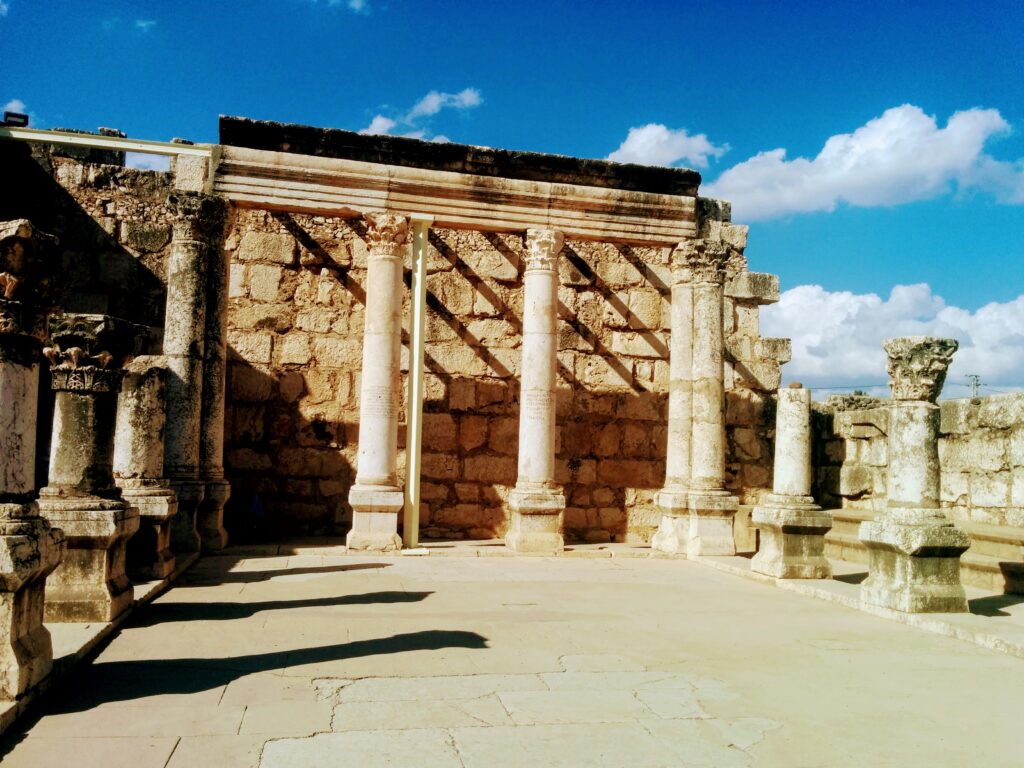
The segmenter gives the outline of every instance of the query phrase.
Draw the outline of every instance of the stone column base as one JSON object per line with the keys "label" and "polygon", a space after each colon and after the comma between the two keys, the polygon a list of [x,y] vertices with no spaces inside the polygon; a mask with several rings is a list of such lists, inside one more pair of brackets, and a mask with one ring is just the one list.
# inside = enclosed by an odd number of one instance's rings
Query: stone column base
{"label": "stone column base", "polygon": [[689,520],[689,529],[686,552],[688,557],[709,556],[730,556],[736,553],[733,525],[738,506],[738,498],[725,491],[691,491],[688,496]]}
{"label": "stone column base", "polygon": [[354,485],[350,490],[348,499],[353,511],[352,527],[346,537],[346,545],[349,551],[386,552],[395,552],[401,549],[401,539],[397,532],[398,514],[404,505],[404,492],[400,489],[395,488]]}
{"label": "stone column base", "polygon": [[751,562],[751,571],[779,578],[792,579],[825,579],[831,577],[831,566],[824,555],[825,535],[833,526],[832,516],[815,505],[810,497],[798,497],[778,496],[773,494],[767,497],[765,504],[755,507],[752,513],[752,523],[761,533],[759,550]]}
{"label": "stone column base", "polygon": [[948,523],[941,525],[908,525],[884,519],[861,523],[859,537],[869,551],[869,575],[861,587],[861,602],[906,613],[967,612],[968,608],[965,592],[960,581],[960,557],[970,546],[969,536]]}
{"label": "stone column base", "polygon": [[41,682],[52,669],[52,643],[50,634],[43,624],[45,578],[59,565],[65,550],[64,534],[38,515],[36,504],[0,504],[0,700],[11,701],[18,699]]}
{"label": "stone column base", "polygon": [[505,538],[506,547],[516,553],[547,554],[556,554],[564,550],[564,540],[561,532],[565,502],[562,490],[546,489],[513,489],[508,500],[512,514],[510,525]]}
{"label": "stone column base", "polygon": [[45,620],[49,622],[109,622],[133,605],[134,590],[126,574],[126,541],[139,528],[139,511],[122,501],[90,497],[66,497],[51,493],[45,487],[40,493],[39,507],[43,517],[64,531],[67,544],[66,556],[50,577],[47,584],[45,606]]}
{"label": "stone column base", "polygon": [[171,520],[177,512],[178,504],[175,493],[167,487],[122,488],[122,495],[126,503],[138,509],[140,514],[140,530],[128,540],[126,553],[128,574],[134,581],[161,580],[173,573],[176,565],[176,558],[171,548]]}
{"label": "stone column base", "polygon": [[670,554],[685,554],[689,535],[689,521],[688,492],[684,490],[665,488],[657,494],[657,503],[662,508],[663,513],[658,529],[652,538],[651,549]]}
{"label": "stone column base", "polygon": [[196,526],[201,542],[201,548],[203,552],[220,550],[226,548],[228,541],[228,535],[223,525],[224,507],[231,494],[230,484],[225,480],[221,479],[205,480],[205,491],[204,496],[197,509]]}
{"label": "stone column base", "polygon": [[193,478],[168,479],[170,487],[175,491],[178,502],[178,510],[170,522],[171,547],[174,553],[182,554],[200,551],[201,541],[197,528],[197,513],[206,491],[206,482]]}

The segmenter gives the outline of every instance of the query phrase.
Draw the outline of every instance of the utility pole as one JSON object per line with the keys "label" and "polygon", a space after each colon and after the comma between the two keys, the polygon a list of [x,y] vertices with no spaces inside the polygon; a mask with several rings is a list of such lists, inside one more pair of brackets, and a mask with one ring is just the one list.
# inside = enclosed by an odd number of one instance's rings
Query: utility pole
{"label": "utility pole", "polygon": [[977,399],[979,388],[981,384],[981,379],[980,375],[974,374],[967,374],[965,377],[969,379],[972,390],[972,399]]}

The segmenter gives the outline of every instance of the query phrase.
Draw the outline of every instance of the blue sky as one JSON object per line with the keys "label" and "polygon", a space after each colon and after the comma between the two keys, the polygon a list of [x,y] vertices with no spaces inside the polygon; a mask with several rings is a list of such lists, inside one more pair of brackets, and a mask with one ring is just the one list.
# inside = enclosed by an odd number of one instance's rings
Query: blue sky
{"label": "blue sky", "polygon": [[914,332],[948,333],[962,340],[950,383],[962,383],[967,372],[980,372],[992,392],[1024,385],[1024,3],[1018,1],[841,2],[416,2],[405,0],[253,0],[246,2],[79,2],[75,0],[0,0],[0,36],[7,52],[0,73],[0,103],[23,104],[37,127],[117,127],[140,138],[217,141],[216,116],[221,113],[360,130],[373,129],[490,146],[698,167],[707,190],[734,199],[737,220],[752,224],[748,258],[753,269],[778,273],[787,292],[781,306],[765,312],[764,332],[794,337],[794,358],[786,373],[819,387],[885,381],[881,336]]}

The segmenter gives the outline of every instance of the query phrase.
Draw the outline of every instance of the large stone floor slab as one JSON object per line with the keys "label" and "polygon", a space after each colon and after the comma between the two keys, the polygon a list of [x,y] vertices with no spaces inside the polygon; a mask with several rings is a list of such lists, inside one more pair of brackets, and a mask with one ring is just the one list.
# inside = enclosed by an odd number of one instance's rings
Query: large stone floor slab
{"label": "large stone floor slab", "polygon": [[[281,545],[202,559],[168,592],[137,612],[93,662],[71,677],[34,720],[17,724],[0,742],[0,760],[6,766],[199,766],[265,768],[336,766],[682,766],[1019,766],[1024,744],[1016,703],[1024,686],[1024,661],[860,611],[683,560],[619,558],[350,557],[324,546],[298,550]],[[1013,621],[1014,610],[998,611],[989,620]]]}

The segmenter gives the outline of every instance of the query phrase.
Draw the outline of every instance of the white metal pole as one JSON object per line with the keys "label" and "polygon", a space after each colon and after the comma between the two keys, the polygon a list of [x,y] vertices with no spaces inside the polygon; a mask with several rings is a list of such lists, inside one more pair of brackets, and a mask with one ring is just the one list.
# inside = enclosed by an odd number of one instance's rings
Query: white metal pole
{"label": "white metal pole", "polygon": [[433,216],[412,214],[410,218],[413,228],[412,255],[412,278],[410,330],[407,424],[406,437],[406,468],[405,501],[403,523],[403,547],[407,549],[417,548],[419,541],[419,519],[421,472],[421,452],[425,366],[424,361],[426,310],[426,269],[429,228],[433,221]]}

